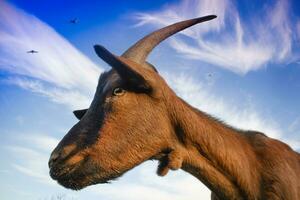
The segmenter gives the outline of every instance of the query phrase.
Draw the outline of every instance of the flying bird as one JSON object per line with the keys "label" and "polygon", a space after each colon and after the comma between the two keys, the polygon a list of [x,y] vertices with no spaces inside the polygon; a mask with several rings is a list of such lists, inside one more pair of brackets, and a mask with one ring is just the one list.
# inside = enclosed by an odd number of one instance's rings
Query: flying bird
{"label": "flying bird", "polygon": [[28,51],[26,52],[28,53],[32,53],[30,54],[38,53],[38,51],[32,50]]}
{"label": "flying bird", "polygon": [[69,20],[69,23],[72,24],[77,24],[78,23],[78,19],[76,18]]}
{"label": "flying bird", "polygon": [[207,73],[207,75],[205,75],[209,78],[212,78],[213,74],[211,73]]}

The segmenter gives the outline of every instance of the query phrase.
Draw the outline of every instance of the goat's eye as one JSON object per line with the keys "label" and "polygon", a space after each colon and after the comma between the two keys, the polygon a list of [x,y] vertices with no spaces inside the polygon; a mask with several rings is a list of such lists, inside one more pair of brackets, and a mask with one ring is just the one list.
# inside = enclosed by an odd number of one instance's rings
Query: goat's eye
{"label": "goat's eye", "polygon": [[125,90],[119,87],[115,88],[113,91],[113,95],[117,96],[121,95],[125,93]]}

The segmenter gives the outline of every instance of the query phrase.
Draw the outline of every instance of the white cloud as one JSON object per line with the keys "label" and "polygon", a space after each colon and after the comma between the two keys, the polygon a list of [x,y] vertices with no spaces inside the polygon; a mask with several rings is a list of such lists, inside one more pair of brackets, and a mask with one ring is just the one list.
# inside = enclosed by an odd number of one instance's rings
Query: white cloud
{"label": "white cloud", "polygon": [[59,140],[51,136],[50,136],[43,134],[22,134],[24,135],[20,134],[18,136],[18,141],[22,141],[24,143],[30,144],[31,148],[35,148],[34,149],[44,153],[50,154],[50,153],[56,146],[59,142]]}
{"label": "white cloud", "polygon": [[[35,166],[33,167],[25,167],[21,165],[13,164],[12,167],[16,169],[18,171],[22,173],[35,178],[39,181],[48,184],[54,184],[54,181],[52,181],[49,179],[49,175],[42,172],[39,171],[41,171],[41,167],[37,164],[30,164]],[[35,168],[34,169],[34,170],[31,169]],[[37,167],[38,165],[38,169]]]}
{"label": "white cloud", "polygon": [[[69,105],[71,107],[78,107],[82,105],[88,106],[86,99],[91,97],[95,89],[99,74],[103,69],[98,67],[90,60],[74,47],[67,40],[61,36],[52,28],[34,16],[14,7],[3,1],[0,1],[0,23],[1,27],[0,34],[0,70],[4,70],[12,74],[20,76],[16,79],[10,77],[10,83],[14,83],[26,89],[48,96],[54,101]],[[33,54],[25,53],[32,49],[37,50],[38,54]]]}
{"label": "white cloud", "polygon": [[6,78],[5,82],[11,84],[16,85],[24,89],[26,89],[36,93],[47,97],[54,102],[66,105],[72,109],[80,108],[84,108],[88,106],[91,100],[91,98],[89,95],[80,93],[80,87],[79,90],[73,89],[67,89],[57,86],[48,87],[43,84],[43,82],[38,80],[33,80],[26,78],[15,77],[11,77],[7,79]]}
{"label": "white cloud", "polygon": [[5,147],[10,153],[14,159],[14,162],[11,164],[14,169],[19,172],[33,178],[37,181],[49,185],[55,185],[55,181],[52,180],[49,175],[48,164],[48,160],[51,152],[55,147],[58,144],[59,140],[51,136],[44,134],[29,134],[31,133],[23,134],[18,134],[14,133],[14,141],[15,143]]}
{"label": "white cloud", "polygon": [[[36,149],[32,148],[24,147],[22,146],[12,145],[8,147],[5,147],[11,152],[12,156],[16,159],[16,163],[12,163],[12,167],[17,171],[35,179],[36,180],[42,183],[49,185],[54,185],[56,181],[54,181],[50,178],[47,165],[49,156],[49,152],[41,152],[39,148]],[[32,144],[30,145],[35,146],[38,144],[34,142],[31,143],[25,143],[28,144]]]}
{"label": "white cloud", "polygon": [[164,76],[170,85],[176,92],[180,96],[184,99],[189,103],[199,109],[205,112],[217,117],[227,123],[241,129],[248,130],[255,130],[263,132],[269,136],[279,138],[282,136],[282,132],[279,127],[277,123],[271,119],[264,118],[261,114],[256,111],[254,107],[253,102],[248,105],[243,107],[239,105],[233,105],[221,97],[220,96],[216,96],[210,92],[208,88],[206,88],[202,82],[193,80],[189,75],[185,74],[174,75],[174,74],[165,73]]}
{"label": "white cloud", "polygon": [[292,38],[292,31],[288,14],[289,12],[288,1],[278,0],[275,5],[267,7],[267,9],[255,12],[250,20],[241,18],[232,1],[228,0],[205,0],[191,1],[183,0],[180,4],[166,6],[162,10],[150,13],[139,13],[135,16],[139,21],[137,26],[141,26],[147,24],[153,24],[156,26],[165,26],[181,20],[202,16],[209,14],[217,14],[218,18],[200,25],[196,25],[181,33],[192,39],[195,45],[192,45],[182,38],[176,37],[172,38],[170,44],[178,53],[190,59],[196,59],[230,70],[239,74],[246,74],[247,72],[259,69],[265,66],[269,63],[278,63],[287,61],[291,58]]}
{"label": "white cloud", "polygon": [[209,31],[220,31],[225,25],[224,21],[225,19],[225,13],[227,9],[231,9],[230,6],[231,6],[229,0],[220,0],[222,1],[214,0],[213,1],[207,0],[200,0],[202,1],[194,0],[189,1],[185,0],[179,4],[173,5],[169,5],[162,10],[151,13],[136,13],[135,16],[139,21],[136,27],[142,26],[148,24],[153,24],[157,26],[166,26],[176,22],[181,21],[192,18],[205,15],[217,14],[219,20],[214,20],[208,23],[203,26],[194,26],[179,33],[181,33],[193,38],[196,38],[204,34]]}

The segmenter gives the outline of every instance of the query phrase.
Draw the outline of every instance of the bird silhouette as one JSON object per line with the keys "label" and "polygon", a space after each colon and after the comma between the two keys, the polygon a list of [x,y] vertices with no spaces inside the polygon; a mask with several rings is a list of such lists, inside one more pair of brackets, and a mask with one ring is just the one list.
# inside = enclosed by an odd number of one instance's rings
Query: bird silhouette
{"label": "bird silhouette", "polygon": [[28,51],[26,52],[28,53],[32,53],[30,54],[38,53],[38,51],[32,50]]}
{"label": "bird silhouette", "polygon": [[69,20],[69,23],[72,24],[77,24],[78,23],[78,19],[76,18]]}

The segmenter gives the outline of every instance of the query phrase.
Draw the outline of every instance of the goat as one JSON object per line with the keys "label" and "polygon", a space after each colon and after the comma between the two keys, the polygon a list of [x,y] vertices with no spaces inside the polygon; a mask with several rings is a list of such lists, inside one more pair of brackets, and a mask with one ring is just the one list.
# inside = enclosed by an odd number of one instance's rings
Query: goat
{"label": "goat", "polygon": [[116,56],[100,45],[94,46],[97,55],[113,68],[100,76],[94,99],[88,109],[74,111],[75,115],[80,121],[71,128],[53,151],[49,160],[50,176],[63,186],[71,189],[78,190],[93,184],[106,183],[120,176],[129,170],[147,160],[154,159],[160,161],[157,170],[158,175],[164,176],[171,170],[182,169],[196,177],[208,187],[212,192],[211,198],[216,200],[227,199],[241,199],[256,200],[269,199],[300,200],[300,155],[282,142],[268,137],[261,132],[239,130],[225,124],[194,108],[178,97],[156,70],[146,59],[151,50],[163,40],[176,33],[198,23],[214,19],[214,15],[179,22],[156,31],[141,39],[120,56]]}

